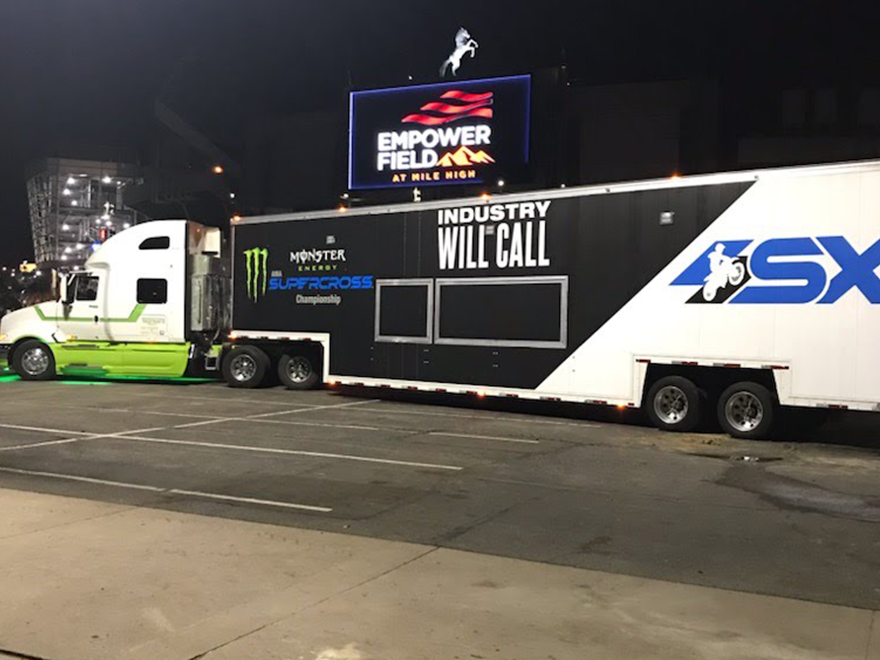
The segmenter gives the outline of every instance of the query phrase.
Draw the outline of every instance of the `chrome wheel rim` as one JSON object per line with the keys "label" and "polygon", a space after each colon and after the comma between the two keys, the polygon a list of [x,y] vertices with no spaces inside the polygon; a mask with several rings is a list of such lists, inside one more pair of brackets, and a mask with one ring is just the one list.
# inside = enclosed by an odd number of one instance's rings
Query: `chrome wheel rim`
{"label": "chrome wheel rim", "polygon": [[673,385],[668,385],[657,391],[653,402],[654,410],[658,418],[663,422],[670,425],[678,424],[686,418],[689,410],[689,404],[686,395],[682,389]]}
{"label": "chrome wheel rim", "polygon": [[49,366],[49,356],[47,351],[42,347],[37,346],[27,350],[22,357],[22,367],[26,374],[30,376],[39,376],[45,373]]}
{"label": "chrome wheel rim", "polygon": [[255,377],[257,370],[257,364],[253,357],[247,354],[242,354],[232,358],[230,366],[230,370],[233,377],[237,382],[247,382]]}
{"label": "chrome wheel rim", "polygon": [[749,391],[743,391],[736,393],[729,397],[725,405],[725,415],[728,422],[733,428],[740,432],[748,432],[753,430],[761,424],[764,416],[764,410],[763,405],[758,397]]}
{"label": "chrome wheel rim", "polygon": [[312,374],[312,368],[310,363],[306,358],[296,356],[290,359],[287,365],[287,373],[289,378],[293,383],[300,384],[306,382]]}

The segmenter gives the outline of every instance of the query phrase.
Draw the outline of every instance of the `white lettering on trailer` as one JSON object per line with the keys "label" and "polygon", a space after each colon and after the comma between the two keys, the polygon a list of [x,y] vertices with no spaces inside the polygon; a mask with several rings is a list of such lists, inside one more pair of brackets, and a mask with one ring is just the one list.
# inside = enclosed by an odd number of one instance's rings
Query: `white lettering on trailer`
{"label": "white lettering on trailer", "polygon": [[[542,201],[472,206],[450,209],[439,209],[438,214],[438,253],[440,270],[486,270],[492,265],[485,255],[495,254],[494,266],[500,269],[513,268],[542,268],[551,266],[551,261],[547,254],[547,215],[552,201]],[[485,226],[487,222],[497,223],[489,231]],[[494,240],[494,249],[486,244]],[[474,222],[478,228],[474,232]]]}

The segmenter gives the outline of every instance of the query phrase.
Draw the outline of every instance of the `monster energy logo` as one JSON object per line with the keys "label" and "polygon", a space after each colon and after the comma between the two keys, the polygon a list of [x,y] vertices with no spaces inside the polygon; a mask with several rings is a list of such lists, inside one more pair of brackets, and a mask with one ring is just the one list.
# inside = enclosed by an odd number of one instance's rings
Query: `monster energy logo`
{"label": "monster energy logo", "polygon": [[267,290],[268,274],[268,269],[267,265],[268,257],[268,250],[264,248],[252,248],[243,252],[246,258],[247,286],[248,297],[256,303],[260,295],[265,295]]}

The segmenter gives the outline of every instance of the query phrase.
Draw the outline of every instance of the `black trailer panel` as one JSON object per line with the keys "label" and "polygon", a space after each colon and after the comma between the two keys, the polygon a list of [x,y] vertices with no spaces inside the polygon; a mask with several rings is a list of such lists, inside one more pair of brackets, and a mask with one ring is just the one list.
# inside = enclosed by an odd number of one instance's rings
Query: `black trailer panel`
{"label": "black trailer panel", "polygon": [[[671,187],[605,194],[527,194],[390,209],[290,218],[253,218],[234,226],[234,279],[233,328],[245,331],[329,333],[332,348],[329,373],[341,376],[480,385],[533,390],[753,184],[750,180],[706,185]],[[673,223],[660,222],[672,213]]]}

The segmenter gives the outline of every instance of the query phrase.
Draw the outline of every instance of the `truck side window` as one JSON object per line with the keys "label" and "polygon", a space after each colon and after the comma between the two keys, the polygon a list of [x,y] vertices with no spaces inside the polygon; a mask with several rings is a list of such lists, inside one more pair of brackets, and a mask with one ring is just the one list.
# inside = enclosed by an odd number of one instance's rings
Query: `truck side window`
{"label": "truck side window", "polygon": [[140,305],[142,303],[149,304],[163,304],[167,302],[167,280],[163,279],[137,279],[137,301]]}
{"label": "truck side window", "polygon": [[77,275],[75,279],[76,285],[76,293],[75,297],[77,301],[96,301],[97,297],[99,282],[99,278],[94,276],[81,275]]}
{"label": "truck side window", "polygon": [[159,236],[145,239],[139,246],[139,250],[162,250],[169,249],[170,245],[170,238],[167,236]]}

